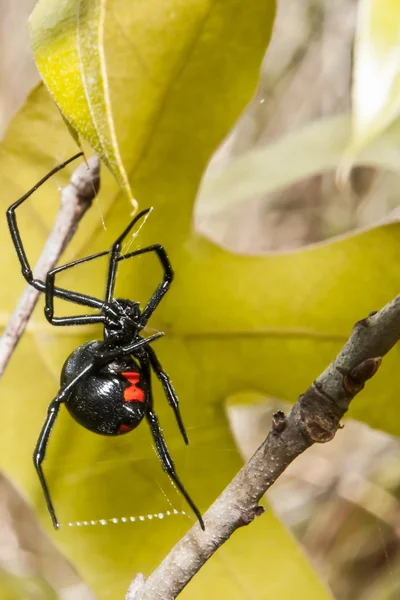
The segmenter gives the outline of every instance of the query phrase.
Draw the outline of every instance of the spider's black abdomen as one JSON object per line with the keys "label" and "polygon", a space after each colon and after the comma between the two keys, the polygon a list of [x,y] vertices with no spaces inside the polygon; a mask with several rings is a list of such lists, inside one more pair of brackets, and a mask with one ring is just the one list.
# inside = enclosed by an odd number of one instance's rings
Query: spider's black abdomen
{"label": "spider's black abdomen", "polygon": [[[140,366],[128,355],[92,372],[78,382],[65,402],[66,407],[75,420],[88,429],[94,432],[105,435],[117,435],[129,432],[139,424],[145,415],[148,395],[146,386],[142,379]],[[61,376],[61,384],[65,385],[72,381],[78,372],[91,360],[94,350],[99,350],[103,345],[99,342],[89,342],[79,347],[70,355],[65,364]]]}

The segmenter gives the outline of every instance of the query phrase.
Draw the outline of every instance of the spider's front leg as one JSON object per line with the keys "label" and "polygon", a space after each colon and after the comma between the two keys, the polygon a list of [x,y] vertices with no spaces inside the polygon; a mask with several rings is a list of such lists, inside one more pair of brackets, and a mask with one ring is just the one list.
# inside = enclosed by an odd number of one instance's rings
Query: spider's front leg
{"label": "spider's front leg", "polygon": [[[55,278],[56,274],[67,270],[81,264],[86,263],[110,253],[107,251],[103,251],[87,257],[77,260],[55,268],[47,273],[45,284],[45,295],[46,299],[44,312],[46,318],[51,324],[56,326],[92,324],[100,323],[104,323],[104,318],[103,314],[80,315],[64,317],[54,317],[54,298],[56,295]],[[95,308],[102,311],[104,307],[104,302],[86,294],[77,293],[69,290],[65,290],[65,299],[75,303],[82,304],[89,307]]]}
{"label": "spider's front leg", "polygon": [[54,168],[26,193],[9,207],[6,214],[10,232],[21,268],[22,273],[27,282],[39,291],[43,292],[45,288],[44,282],[34,279],[32,272],[24,247],[17,223],[15,211],[22,204],[43,184],[51,177],[66,166],[71,162],[83,155],[82,151]]}
{"label": "spider's front leg", "polygon": [[162,299],[169,289],[172,283],[174,276],[173,270],[167,254],[163,246],[159,244],[156,244],[131,252],[125,255],[119,256],[118,261],[129,259],[133,257],[152,252],[156,254],[163,270],[163,279],[158,286],[143,310],[141,315],[140,324],[140,328],[143,330],[152,314],[158,306]]}
{"label": "spider's front leg", "polygon": [[168,256],[163,246],[159,244],[152,245],[143,251],[154,251],[158,257],[164,273],[162,282],[158,286],[153,295],[148,302],[142,313],[141,324],[142,329],[147,323],[152,314],[158,306],[162,299],[169,289],[172,283],[174,277],[174,273]]}

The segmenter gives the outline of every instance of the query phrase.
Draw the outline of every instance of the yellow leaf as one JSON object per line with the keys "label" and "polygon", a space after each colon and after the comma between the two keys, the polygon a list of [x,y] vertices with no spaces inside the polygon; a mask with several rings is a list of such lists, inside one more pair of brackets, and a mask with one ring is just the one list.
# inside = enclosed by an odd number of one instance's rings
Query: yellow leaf
{"label": "yellow leaf", "polygon": [[119,146],[114,127],[114,122],[109,92],[109,76],[106,63],[104,43],[104,31],[106,15],[106,0],[73,1],[65,0],[50,1],[40,0],[30,18],[32,44],[37,65],[42,76],[72,132],[75,136],[82,135],[98,153],[109,167],[135,207],[137,202],[132,198],[130,184],[120,154]]}

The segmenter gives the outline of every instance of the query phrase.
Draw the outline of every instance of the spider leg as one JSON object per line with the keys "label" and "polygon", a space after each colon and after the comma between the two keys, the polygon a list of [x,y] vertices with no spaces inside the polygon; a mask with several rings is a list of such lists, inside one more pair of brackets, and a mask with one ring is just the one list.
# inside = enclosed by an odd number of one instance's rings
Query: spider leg
{"label": "spider leg", "polygon": [[[47,320],[53,325],[78,325],[104,322],[104,315],[82,315],[67,317],[54,317],[55,280],[56,274],[78,265],[109,254],[109,251],[104,251],[69,263],[55,268],[47,273],[45,288],[46,299],[45,308],[45,315]],[[104,302],[88,295],[84,295],[86,306],[90,306],[102,310],[106,307],[109,311],[113,312],[111,308],[105,306]],[[64,298],[73,302],[75,301],[76,293],[67,290],[68,297]],[[77,296],[81,297],[84,296],[80,294]]]}
{"label": "spider leg", "polygon": [[[66,166],[71,162],[84,154],[82,152],[75,155],[53,169],[25,194],[8,208],[6,215],[11,236],[21,267],[22,274],[27,282],[39,291],[46,292],[46,286],[43,281],[34,278],[22,241],[20,233],[18,228],[15,211],[26,200],[43,184],[51,177]],[[62,288],[54,288],[53,293],[55,296],[80,304],[97,307],[101,306],[101,302],[85,295],[69,291]]]}
{"label": "spider leg", "polygon": [[[64,317],[60,318],[54,317],[54,296],[57,296],[56,291],[61,288],[55,288],[55,275],[60,272],[77,265],[112,253],[113,249],[110,251],[103,251],[56,268],[49,272],[46,279],[46,302],[45,315],[48,321],[54,325],[77,325],[104,322],[104,316],[88,315],[72,317]],[[164,269],[164,278],[162,283],[158,287],[142,313],[142,322],[145,324],[153,312],[172,283],[173,277],[173,271],[166,253],[164,249],[161,245],[154,245],[134,251],[122,256],[117,253],[116,263],[144,253],[152,252],[156,252]],[[63,299],[93,307],[113,312],[112,308],[104,302],[90,296],[76,293],[65,289]],[[130,224],[119,239],[126,236],[129,231],[141,216],[148,213],[150,209],[147,209],[138,215]],[[116,267],[115,266],[114,279],[112,290],[113,292],[116,273]],[[112,260],[112,255],[110,258],[110,265]]]}
{"label": "spider leg", "polygon": [[27,282],[38,290],[43,292],[45,288],[44,282],[34,279],[22,241],[16,219],[15,210],[43,184],[51,177],[74,160],[83,155],[83,153],[81,152],[54,168],[24,195],[10,206],[7,211],[7,219],[10,232],[21,267],[22,273]]}
{"label": "spider leg", "polygon": [[169,404],[173,410],[180,430],[185,443],[189,445],[189,442],[179,409],[179,401],[175,391],[167,373],[163,369],[154,350],[149,346],[145,349],[150,359],[150,363],[155,373],[162,385]]}
{"label": "spider leg", "polygon": [[104,352],[97,351],[93,351],[93,355],[98,359],[102,361],[109,361],[109,360],[134,353],[138,349],[149,344],[164,335],[162,331],[146,338],[141,338],[137,339],[132,343],[126,346],[121,346],[115,349],[107,350]]}
{"label": "spider leg", "polygon": [[149,389],[150,406],[146,413],[146,418],[149,424],[159,458],[164,470],[170,477],[186,500],[189,505],[196,516],[202,529],[205,530],[205,526],[200,512],[185,489],[176,472],[174,463],[166,445],[157,417],[153,409],[153,405],[151,387],[151,377],[149,365],[147,358],[141,357],[141,363],[145,378],[148,383]]}
{"label": "spider leg", "polygon": [[114,290],[117,271],[117,267],[120,255],[121,247],[124,240],[137,222],[152,209],[145,209],[135,216],[126,228],[113,244],[110,251],[110,255],[107,279],[105,301],[107,304],[111,302]]}
{"label": "spider leg", "polygon": [[155,442],[158,455],[164,469],[176,485],[184,497],[199,521],[200,527],[205,531],[205,526],[200,512],[190,497],[179,478],[176,472],[174,464],[165,442],[157,417],[153,410],[149,409],[147,412],[146,417],[149,423],[153,437]]}
{"label": "spider leg", "polygon": [[173,280],[174,273],[167,254],[163,246],[159,244],[155,244],[150,246],[131,252],[118,258],[118,260],[130,259],[131,257],[150,252],[155,252],[160,262],[164,272],[164,276],[162,281],[157,288],[142,312],[141,321],[141,327],[144,327],[152,314],[157,307],[161,300],[168,290]]}
{"label": "spider leg", "polygon": [[42,468],[42,464],[45,458],[47,446],[51,432],[59,411],[60,406],[72,389],[80,379],[87,375],[90,370],[96,365],[94,361],[87,364],[80,372],[70,383],[60,390],[56,397],[51,402],[48,408],[47,416],[38,439],[33,456],[34,465],[40,481],[47,506],[49,512],[55,529],[59,529],[59,524],[57,519],[47,483]]}
{"label": "spider leg", "polygon": [[[60,272],[66,270],[75,266],[107,255],[114,251],[107,250],[95,254],[72,262],[55,268],[47,273],[45,290],[46,296],[46,302],[45,315],[48,321],[53,325],[69,325],[84,324],[104,322],[104,316],[92,315],[60,318],[54,317],[54,296],[57,296],[56,290],[61,288],[55,288],[55,275]],[[164,249],[159,245],[154,245],[127,254],[122,256],[118,255],[116,261],[117,263],[121,261],[137,255],[153,251],[157,252],[167,274],[166,276],[167,282],[160,285],[163,292],[158,294],[158,303],[166,292],[173,278],[173,272]],[[81,294],[64,289],[63,299],[82,304],[103,310],[107,310],[117,317],[112,308],[104,302],[90,296]],[[151,209],[147,209],[138,215],[130,224],[121,237],[126,235],[140,217],[147,213]]]}

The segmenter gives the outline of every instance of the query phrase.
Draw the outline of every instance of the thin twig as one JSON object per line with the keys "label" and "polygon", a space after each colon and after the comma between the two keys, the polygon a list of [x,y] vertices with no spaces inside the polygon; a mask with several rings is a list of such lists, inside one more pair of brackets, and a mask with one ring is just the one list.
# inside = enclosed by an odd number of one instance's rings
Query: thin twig
{"label": "thin twig", "polygon": [[232,534],[237,529],[252,522],[256,516],[260,516],[264,510],[259,504],[261,498],[291,462],[312,444],[330,441],[340,427],[340,422],[355,395],[363,389],[365,382],[375,374],[384,356],[400,338],[400,295],[381,310],[356,323],[349,339],[337,357],[298,400],[287,417],[280,411],[274,415],[271,432],[252,457],[206,513],[204,517],[206,528],[204,533],[197,523],[171,551],[161,564],[145,582],[136,576],[125,600],[172,600],[177,596],[202,566]]}
{"label": "thin twig", "polygon": [[[81,164],[72,175],[69,184],[61,190],[61,204],[54,225],[34,270],[34,276],[38,279],[44,280],[47,274],[56,264],[65,248],[72,238],[82,217],[91,205],[100,188],[100,162],[97,156],[93,156],[88,160],[89,170],[85,163]],[[40,292],[28,284],[23,292],[0,340],[0,377],[1,377],[26,327],[38,299]]]}

